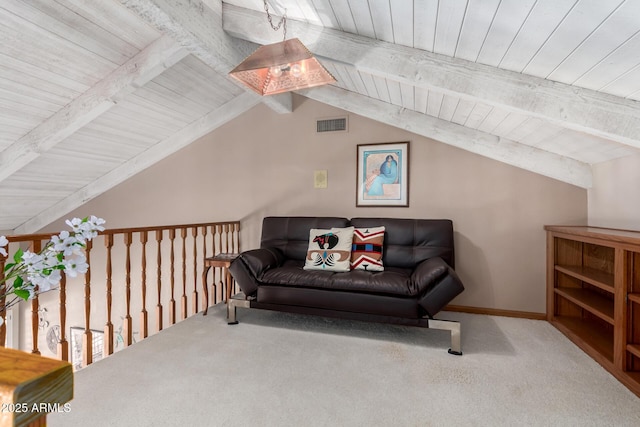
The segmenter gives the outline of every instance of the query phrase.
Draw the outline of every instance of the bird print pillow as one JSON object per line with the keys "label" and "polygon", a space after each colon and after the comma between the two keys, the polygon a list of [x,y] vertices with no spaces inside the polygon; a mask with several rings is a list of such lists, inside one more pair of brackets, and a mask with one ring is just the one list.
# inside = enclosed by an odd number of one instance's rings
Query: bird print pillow
{"label": "bird print pillow", "polygon": [[345,272],[350,270],[351,251],[353,239],[354,227],[349,227],[345,228],[321,229],[311,229],[310,232],[308,249],[304,267],[305,270],[320,270],[338,272]]}

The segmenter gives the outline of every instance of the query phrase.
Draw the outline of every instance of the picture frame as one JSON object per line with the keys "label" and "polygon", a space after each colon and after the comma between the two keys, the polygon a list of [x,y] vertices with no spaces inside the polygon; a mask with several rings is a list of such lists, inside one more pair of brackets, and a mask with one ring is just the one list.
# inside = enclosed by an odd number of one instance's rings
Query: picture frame
{"label": "picture frame", "polygon": [[[83,368],[82,351],[82,339],[85,329],[81,327],[70,327],[70,340],[71,362],[74,372]],[[104,338],[104,332],[102,331],[91,329],[92,337],[92,362],[95,362],[103,358]]]}
{"label": "picture frame", "polygon": [[409,207],[409,154],[410,141],[402,142],[363,144],[357,144],[357,171],[356,194],[356,207]]}

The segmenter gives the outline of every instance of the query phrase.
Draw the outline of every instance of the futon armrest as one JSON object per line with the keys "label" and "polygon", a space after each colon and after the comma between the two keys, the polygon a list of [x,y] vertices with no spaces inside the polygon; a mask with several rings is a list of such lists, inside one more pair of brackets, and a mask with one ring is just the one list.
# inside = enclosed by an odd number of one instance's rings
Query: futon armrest
{"label": "futon armrest", "polygon": [[421,262],[415,269],[411,276],[411,284],[413,293],[420,295],[441,278],[449,272],[450,267],[441,257],[434,257]]}
{"label": "futon armrest", "polygon": [[284,261],[284,256],[280,250],[273,248],[262,248],[260,249],[251,250],[241,253],[231,264],[229,270],[234,279],[246,296],[251,296],[256,292],[259,285],[259,281],[265,271],[280,266]]}
{"label": "futon armrest", "polygon": [[419,297],[418,302],[428,316],[432,317],[445,307],[452,300],[464,290],[464,286],[460,280],[454,269],[449,266],[442,258],[436,257],[424,261],[417,266],[411,277],[411,285]]}
{"label": "futon armrest", "polygon": [[262,249],[257,249],[246,251],[240,254],[239,257],[246,265],[253,276],[258,280],[266,270],[281,266],[284,261],[284,256],[280,250],[275,248],[260,248]]}

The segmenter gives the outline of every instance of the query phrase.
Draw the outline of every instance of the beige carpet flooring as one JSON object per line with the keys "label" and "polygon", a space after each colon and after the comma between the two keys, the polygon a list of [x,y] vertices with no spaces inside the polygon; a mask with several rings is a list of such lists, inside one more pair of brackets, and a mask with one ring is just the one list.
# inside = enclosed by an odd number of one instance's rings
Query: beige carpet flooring
{"label": "beige carpet flooring", "polygon": [[448,355],[448,332],[243,309],[238,309],[239,325],[227,326],[222,304],[211,308],[208,316],[197,315],[78,372],[75,377],[75,396],[69,413],[50,414],[48,426],[608,426],[640,426],[640,400],[547,322],[459,313],[442,313],[437,317],[462,321],[464,356]]}

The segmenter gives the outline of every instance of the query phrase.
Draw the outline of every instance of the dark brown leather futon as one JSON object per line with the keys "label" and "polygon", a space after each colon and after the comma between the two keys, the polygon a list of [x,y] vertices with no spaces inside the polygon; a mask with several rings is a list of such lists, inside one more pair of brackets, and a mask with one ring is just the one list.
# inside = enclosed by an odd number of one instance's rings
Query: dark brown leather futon
{"label": "dark brown leather futon", "polygon": [[[443,219],[355,218],[351,219],[335,217],[266,217],[263,221],[260,248],[243,252],[230,266],[230,272],[243,293],[228,301],[228,323],[236,324],[236,307],[265,309],[333,317],[451,330],[451,354],[461,354],[460,322],[433,319],[435,315],[465,289],[455,271],[453,227],[452,221]],[[365,229],[385,226],[382,253],[383,271],[352,270],[341,272],[318,270],[304,269],[310,241],[310,229],[337,229],[351,227]]]}

